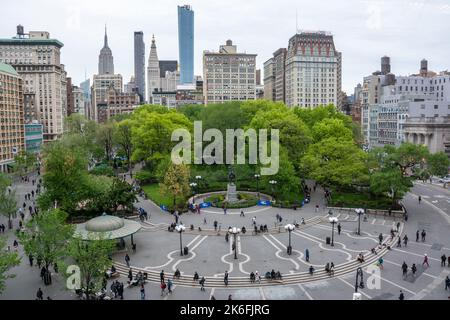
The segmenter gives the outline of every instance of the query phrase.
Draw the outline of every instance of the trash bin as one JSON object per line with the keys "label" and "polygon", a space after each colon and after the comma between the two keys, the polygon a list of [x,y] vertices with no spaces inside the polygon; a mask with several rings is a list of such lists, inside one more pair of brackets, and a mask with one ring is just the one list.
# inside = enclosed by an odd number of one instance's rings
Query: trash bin
{"label": "trash bin", "polygon": [[287,249],[287,254],[290,255],[292,254],[292,246],[288,246]]}
{"label": "trash bin", "polygon": [[188,246],[184,247],[184,255],[188,255],[188,247],[186,247]]}
{"label": "trash bin", "polygon": [[331,238],[330,237],[326,237],[326,244],[329,245],[331,244]]}

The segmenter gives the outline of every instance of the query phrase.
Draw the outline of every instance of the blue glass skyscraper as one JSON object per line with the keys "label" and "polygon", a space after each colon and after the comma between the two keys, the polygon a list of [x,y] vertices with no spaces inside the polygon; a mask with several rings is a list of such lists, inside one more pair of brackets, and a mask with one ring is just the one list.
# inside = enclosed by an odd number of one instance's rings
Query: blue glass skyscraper
{"label": "blue glass skyscraper", "polygon": [[180,72],[180,84],[190,84],[194,82],[194,13],[192,9],[188,4],[183,6],[178,6],[178,26],[179,48]]}

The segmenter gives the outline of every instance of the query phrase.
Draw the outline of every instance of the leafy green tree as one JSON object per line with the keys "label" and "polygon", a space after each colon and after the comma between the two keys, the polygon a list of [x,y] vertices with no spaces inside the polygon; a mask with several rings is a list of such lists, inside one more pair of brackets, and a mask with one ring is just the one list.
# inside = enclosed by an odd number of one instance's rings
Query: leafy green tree
{"label": "leafy green tree", "polygon": [[293,164],[298,166],[301,158],[307,150],[307,148],[311,141],[311,134],[309,129],[292,111],[288,110],[275,109],[264,112],[259,112],[255,115],[250,124],[249,127],[256,129],[254,130],[267,129],[278,129],[280,133],[280,144],[287,152],[289,159]]}
{"label": "leafy green tree", "polygon": [[115,148],[114,142],[114,138],[116,130],[116,126],[114,122],[107,122],[107,123],[100,125],[97,131],[96,142],[102,147],[104,154],[105,159],[107,163],[111,163],[113,157],[113,153]]}
{"label": "leafy green tree", "polygon": [[115,178],[109,191],[109,194],[111,205],[112,210],[116,212],[120,206],[127,211],[132,211],[134,207],[134,203],[136,202],[137,198],[132,186],[126,182],[119,179]]}
{"label": "leafy green tree", "polygon": [[312,128],[312,135],[315,142],[318,142],[324,139],[333,137],[339,139],[353,141],[353,133],[351,129],[346,126],[342,120],[334,118],[329,119],[325,119],[315,124]]}
{"label": "leafy green tree", "polygon": [[397,201],[403,198],[403,197],[410,189],[413,186],[410,178],[404,176],[399,168],[392,168],[390,169],[386,169],[375,173],[371,175],[370,182],[370,190],[377,194],[386,195],[392,199],[392,206],[393,208]]}
{"label": "leafy green tree", "polygon": [[441,151],[433,154],[429,154],[427,158],[427,165],[432,175],[441,176],[445,176],[449,171],[450,164],[450,160],[446,154]]}
{"label": "leafy green tree", "polygon": [[5,191],[7,190],[3,191],[0,190],[0,214],[4,216],[8,219],[8,228],[12,230],[12,218],[13,218],[17,211],[17,207],[16,194],[14,190],[9,191],[11,192]]}
{"label": "leafy green tree", "polygon": [[328,187],[332,186],[341,187],[349,187],[357,185],[363,185],[368,183],[368,169],[366,164],[367,158],[367,154],[362,150],[352,141],[332,137],[320,141],[310,146],[306,154],[302,159],[302,171],[308,176],[323,185]]}
{"label": "leafy green tree", "polygon": [[74,232],[74,226],[65,222],[68,216],[65,212],[58,209],[42,212],[38,215],[36,215],[26,224],[26,228],[24,232],[19,233],[19,238],[24,247],[26,253],[41,259],[46,270],[48,271],[50,265],[59,262],[67,256],[67,250],[68,242],[71,238]]}
{"label": "leafy green tree", "polygon": [[411,171],[418,166],[423,166],[426,159],[429,153],[428,149],[422,145],[418,145],[410,143],[404,143],[397,147],[388,145],[384,146],[383,150],[385,155],[384,164],[389,167],[390,166],[395,166],[399,168],[404,176],[405,176],[413,172]]}
{"label": "leafy green tree", "polygon": [[351,117],[348,116],[339,111],[334,105],[331,104],[326,106],[321,106],[314,108],[305,108],[297,107],[293,109],[294,113],[311,129],[315,124],[320,122],[326,119],[338,119],[343,121],[344,125],[350,129],[354,127]]}
{"label": "leafy green tree", "polygon": [[21,151],[18,155],[15,156],[14,161],[13,170],[15,174],[20,175],[25,175],[35,169],[37,159],[36,158],[36,154],[29,152],[25,151]]}
{"label": "leafy green tree", "polygon": [[88,174],[87,170],[88,162],[85,154],[77,149],[70,148],[61,141],[48,145],[44,152],[44,170],[43,179],[44,193],[38,199],[39,206],[45,210],[52,208],[56,205],[64,211],[71,213],[76,209],[79,202],[84,199],[89,190],[86,186],[88,182]]}
{"label": "leafy green tree", "polygon": [[0,237],[0,295],[4,291],[5,287],[5,283],[7,279],[15,277],[16,276],[12,274],[8,274],[9,270],[14,267],[20,264],[20,258],[17,252],[6,251],[6,247],[7,243],[5,237]]}
{"label": "leafy green tree", "polygon": [[[68,254],[76,265],[80,268],[81,283],[80,283],[82,291],[88,299],[102,288],[105,277],[105,273],[112,265],[112,261],[110,257],[115,247],[115,244],[113,240],[108,240],[105,234],[99,238],[91,239],[87,241],[77,238],[72,238],[69,243],[67,250]],[[68,278],[71,274],[65,274]]]}
{"label": "leafy green tree", "polygon": [[196,105],[186,105],[179,107],[179,111],[183,114],[191,121],[196,121],[201,120],[202,116],[203,111],[204,112],[205,107],[206,106],[194,104]]}
{"label": "leafy green tree", "polygon": [[133,149],[132,136],[132,131],[133,121],[130,119],[125,119],[117,124],[114,137],[115,143],[119,146],[120,150],[124,153],[127,159],[127,163],[128,169],[131,173],[131,158]]}
{"label": "leafy green tree", "polygon": [[175,210],[177,203],[177,198],[182,198],[188,195],[190,190],[189,182],[190,172],[189,167],[183,164],[178,165],[171,163],[165,175],[163,183],[161,185],[162,190],[167,193],[173,197],[173,205]]}

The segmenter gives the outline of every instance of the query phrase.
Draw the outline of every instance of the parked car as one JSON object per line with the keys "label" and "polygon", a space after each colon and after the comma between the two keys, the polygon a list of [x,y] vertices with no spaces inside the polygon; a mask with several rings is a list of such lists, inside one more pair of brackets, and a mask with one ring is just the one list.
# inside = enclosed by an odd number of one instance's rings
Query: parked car
{"label": "parked car", "polygon": [[447,175],[439,179],[439,182],[442,183],[450,183],[450,174],[448,175]]}

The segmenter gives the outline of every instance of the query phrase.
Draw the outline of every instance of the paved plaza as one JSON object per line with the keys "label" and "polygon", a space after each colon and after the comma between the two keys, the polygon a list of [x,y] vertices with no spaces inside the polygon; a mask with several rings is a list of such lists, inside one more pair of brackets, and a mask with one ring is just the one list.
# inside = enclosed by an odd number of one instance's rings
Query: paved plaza
{"label": "paved plaza", "polygon": [[[341,234],[334,230],[334,247],[326,243],[326,238],[332,236],[332,227],[328,219],[330,215],[324,204],[323,191],[319,189],[312,193],[311,202],[296,210],[267,207],[255,207],[244,209],[244,218],[238,209],[228,210],[226,214],[219,208],[206,208],[197,213],[181,214],[180,219],[187,229],[182,235],[183,246],[189,247],[189,254],[180,256],[180,234],[167,231],[169,225],[174,222],[174,217],[147,200],[140,199],[136,206],[144,208],[150,215],[147,221],[142,222],[142,229],[133,237],[137,247],[136,253],[132,251],[130,240],[126,239],[126,249],[114,254],[114,262],[121,276],[118,280],[126,283],[129,268],[125,264],[124,256],[127,252],[131,258],[130,264],[134,273],[141,271],[147,273],[146,299],[185,299],[200,300],[209,299],[213,294],[216,299],[227,299],[230,293],[234,299],[297,299],[301,300],[332,299],[350,300],[354,291],[357,267],[363,267],[365,280],[369,278],[379,257],[383,256],[384,266],[380,273],[380,287],[359,289],[363,299],[397,299],[401,289],[407,299],[447,299],[450,293],[444,290],[444,279],[450,272],[450,266],[441,267],[440,256],[450,254],[450,191],[436,184],[418,182],[403,201],[408,213],[408,221],[377,215],[368,215],[366,221],[361,218],[361,235],[357,235],[358,217],[353,210],[332,212],[342,226]],[[44,286],[39,276],[38,267],[29,267],[27,258],[19,247],[22,258],[22,264],[11,271],[17,276],[7,281],[7,287],[0,299],[34,299],[37,289],[41,287],[45,295],[54,299],[75,299],[73,292],[66,290],[61,276],[55,274],[52,286]],[[182,278],[174,280],[173,294],[161,296],[159,273],[164,270],[166,277],[171,277],[176,269],[180,270]],[[229,227],[243,227],[247,229],[246,233],[237,235],[237,259],[234,259],[233,236],[226,242],[225,233]],[[286,253],[290,235],[283,227],[288,223],[300,223],[302,218],[306,221],[291,233],[292,255]],[[17,183],[15,187],[21,204],[26,193],[31,191],[30,184]],[[124,299],[140,299],[139,288],[125,288]],[[418,272],[413,276],[410,270],[404,278],[401,267],[404,261],[410,267],[415,262]],[[273,269],[283,275],[282,280],[266,280],[263,275]],[[192,279],[195,272],[206,278],[205,291],[201,291],[199,284]],[[254,234],[253,217],[258,225],[267,225],[269,232]],[[250,283],[249,274],[257,270],[262,278],[261,283]],[[406,234],[409,239],[407,246],[396,247],[398,234],[402,237]],[[416,242],[416,231],[425,229],[427,233],[426,241]],[[334,262],[335,273],[332,277],[324,271],[325,263]],[[430,266],[422,267],[423,255],[428,254]],[[389,238],[392,229],[396,228],[400,222],[400,229],[393,239]],[[229,282],[226,287],[222,279],[226,270],[229,274]],[[365,256],[365,262],[361,263],[355,259],[360,252]],[[12,247],[14,236],[10,231],[7,238]],[[385,246],[378,247],[380,232]],[[311,265],[316,269],[312,276],[308,271]],[[281,223],[276,221],[277,214],[282,217]],[[420,204],[417,199],[419,195],[423,198]],[[219,225],[214,230],[214,220]],[[310,252],[306,262],[306,250]],[[372,247],[376,249],[376,254],[371,252]],[[7,223],[2,217],[0,223]],[[319,210],[314,209],[318,203]]]}

